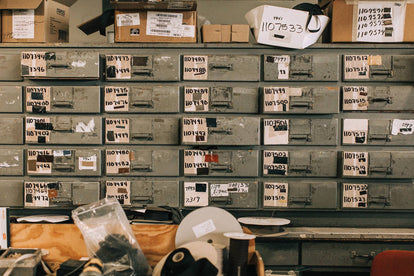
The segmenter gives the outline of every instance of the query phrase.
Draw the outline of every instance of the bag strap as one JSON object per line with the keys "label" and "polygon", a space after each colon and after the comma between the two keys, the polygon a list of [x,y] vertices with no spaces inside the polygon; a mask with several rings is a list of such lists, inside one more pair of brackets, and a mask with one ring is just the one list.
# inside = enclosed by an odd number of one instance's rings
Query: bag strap
{"label": "bag strap", "polygon": [[323,15],[323,12],[320,6],[316,4],[306,3],[301,3],[292,8],[298,10],[306,11],[309,13],[308,16],[306,26],[306,30],[307,30],[312,33],[316,33],[316,32],[320,31],[321,27],[319,24],[319,27],[317,29],[313,30],[309,29],[309,25],[311,20],[314,15]]}

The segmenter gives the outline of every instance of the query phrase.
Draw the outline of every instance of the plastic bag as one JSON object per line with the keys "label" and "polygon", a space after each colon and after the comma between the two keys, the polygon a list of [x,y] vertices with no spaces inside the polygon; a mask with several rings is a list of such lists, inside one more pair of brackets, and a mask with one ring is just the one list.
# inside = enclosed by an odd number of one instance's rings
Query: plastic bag
{"label": "plastic bag", "polygon": [[115,199],[103,199],[91,204],[82,206],[72,211],[72,216],[75,223],[82,232],[86,245],[88,251],[89,257],[98,257],[104,264],[104,275],[135,276],[151,275],[150,267],[135,237],[125,214],[119,202]]}

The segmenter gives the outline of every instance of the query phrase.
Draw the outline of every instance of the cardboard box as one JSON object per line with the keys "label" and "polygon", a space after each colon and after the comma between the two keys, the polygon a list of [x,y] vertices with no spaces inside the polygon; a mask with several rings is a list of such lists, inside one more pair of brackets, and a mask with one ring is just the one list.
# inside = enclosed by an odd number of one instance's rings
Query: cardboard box
{"label": "cardboard box", "polygon": [[172,12],[160,11],[118,10],[115,10],[115,42],[152,42],[193,43],[197,42],[197,11],[176,11]]}
{"label": "cardboard box", "polygon": [[222,25],[215,24],[213,25],[202,25],[202,36],[203,42],[214,42],[218,43],[235,42],[249,42],[249,26],[244,24]]}
{"label": "cardboard box", "polygon": [[[400,2],[395,2],[395,5],[390,6],[389,2],[376,1],[364,2],[363,4],[356,2],[348,2],[345,0],[334,0],[330,8],[332,17],[331,38],[332,42],[414,42],[414,8],[414,4],[407,3],[406,6]],[[373,8],[380,9],[380,13],[370,13],[369,7],[373,12]],[[382,24],[377,28],[378,23]],[[363,8],[368,8],[364,12]],[[377,15],[381,19],[376,19]]]}
{"label": "cardboard box", "polygon": [[245,16],[245,17],[253,31],[257,42],[263,44],[299,49],[305,48],[316,42],[329,22],[329,16],[321,15],[312,16],[310,22],[308,22],[309,13],[305,11],[266,5],[262,5],[249,11]]}
{"label": "cardboard box", "polygon": [[70,6],[74,4],[77,0],[2,0],[0,3],[0,8],[2,11],[2,42],[69,42],[69,12]]}

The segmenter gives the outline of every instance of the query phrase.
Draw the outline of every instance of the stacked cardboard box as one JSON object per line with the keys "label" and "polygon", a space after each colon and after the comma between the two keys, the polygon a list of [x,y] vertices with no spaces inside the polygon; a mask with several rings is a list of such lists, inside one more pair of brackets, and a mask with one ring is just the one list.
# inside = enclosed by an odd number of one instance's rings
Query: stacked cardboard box
{"label": "stacked cardboard box", "polygon": [[242,24],[223,25],[215,24],[210,25],[202,25],[202,38],[203,42],[249,42],[249,26]]}

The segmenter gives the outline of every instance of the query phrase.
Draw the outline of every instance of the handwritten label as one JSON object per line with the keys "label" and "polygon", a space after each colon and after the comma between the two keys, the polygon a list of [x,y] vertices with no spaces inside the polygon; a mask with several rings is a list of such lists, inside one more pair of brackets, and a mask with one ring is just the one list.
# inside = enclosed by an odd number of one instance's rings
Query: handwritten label
{"label": "handwritten label", "polygon": [[289,142],[289,120],[285,119],[264,119],[264,144],[267,145],[288,144]]}
{"label": "handwritten label", "polygon": [[49,207],[49,199],[48,186],[46,182],[25,182],[24,185],[24,194],[25,198],[24,203],[25,207]]}
{"label": "handwritten label", "polygon": [[343,143],[346,144],[366,144],[367,142],[368,126],[368,119],[344,119],[343,124]]}
{"label": "handwritten label", "polygon": [[368,152],[343,152],[343,176],[367,176],[368,174]]}
{"label": "handwritten label", "polygon": [[130,192],[130,181],[106,181],[106,198],[114,198],[118,200],[122,205],[129,205],[131,204],[130,197],[131,199]]}
{"label": "handwritten label", "polygon": [[184,56],[184,68],[183,79],[186,80],[207,80],[208,78],[208,56],[186,56],[188,55]]}
{"label": "handwritten label", "polygon": [[196,238],[199,238],[215,231],[216,231],[216,227],[212,219],[207,220],[199,224],[192,227],[193,233],[195,234]]}
{"label": "handwritten label", "polygon": [[228,183],[228,192],[231,193],[248,193],[249,191],[249,184],[247,183]]}
{"label": "handwritten label", "polygon": [[123,79],[130,79],[131,77],[131,64],[132,56],[130,55],[106,55],[106,60],[107,76],[108,78]]}
{"label": "handwritten label", "polygon": [[209,87],[185,87],[184,90],[185,98],[184,100],[185,112],[205,112],[209,111]]}
{"label": "handwritten label", "polygon": [[288,151],[264,151],[263,153],[264,157],[263,164],[263,174],[265,175],[280,176],[284,176],[288,175]]}
{"label": "handwritten label", "polygon": [[106,143],[129,143],[129,119],[128,119],[105,118],[106,132]]}
{"label": "handwritten label", "polygon": [[264,183],[264,197],[263,201],[264,207],[288,207],[288,183]]}
{"label": "handwritten label", "polygon": [[53,128],[50,122],[50,118],[48,117],[42,117],[44,118],[36,117],[26,117],[26,142],[45,143],[49,142],[50,141],[50,137],[51,131]]}
{"label": "handwritten label", "polygon": [[95,155],[91,156],[80,156],[79,159],[79,170],[89,170],[96,171],[97,167],[97,156]]}
{"label": "handwritten label", "polygon": [[343,110],[367,110],[369,105],[368,98],[368,87],[366,86],[345,86],[342,88],[343,94]]}
{"label": "handwritten label", "polygon": [[210,187],[210,196],[213,197],[225,197],[229,196],[228,185],[229,184],[211,184]]}
{"label": "handwritten label", "polygon": [[369,61],[368,63],[369,56],[367,55],[345,55],[344,60],[345,58],[345,79],[368,79],[369,77]]}
{"label": "handwritten label", "polygon": [[207,206],[208,204],[208,183],[206,182],[184,182],[184,206],[193,207]]}
{"label": "handwritten label", "polygon": [[344,183],[343,186],[343,197],[342,204],[344,208],[367,208],[368,198],[368,184],[354,184]]}
{"label": "handwritten label", "polygon": [[27,87],[25,88],[26,92],[26,112],[41,113],[45,113],[50,111],[50,96],[51,88],[49,87]]}
{"label": "handwritten label", "polygon": [[129,150],[119,150],[107,149],[106,152],[106,173],[109,174],[118,174],[129,173],[130,171],[130,164],[133,159],[133,153]]}
{"label": "handwritten label", "polygon": [[414,120],[404,120],[394,119],[392,125],[392,130],[391,134],[394,135],[402,134],[405,135],[409,135],[413,134],[414,130]]}
{"label": "handwritten label", "polygon": [[54,157],[52,153],[52,150],[48,149],[42,150],[35,150],[29,149],[28,152],[27,165],[27,169],[29,174],[51,174],[52,170],[52,166]]}
{"label": "handwritten label", "polygon": [[104,99],[105,103],[105,111],[108,112],[127,112],[129,109],[129,87],[110,87],[106,86],[105,89],[105,95]]}
{"label": "handwritten label", "polygon": [[140,25],[140,18],[139,13],[128,13],[124,14],[117,14],[116,20],[117,24],[117,27],[128,26],[136,26]]}
{"label": "handwritten label", "polygon": [[289,103],[290,95],[289,97],[288,87],[264,87],[264,111],[267,112],[282,112],[289,111]]}
{"label": "handwritten label", "polygon": [[197,150],[184,150],[184,175],[207,175],[209,171],[209,169],[208,162],[206,162],[205,157],[206,156],[208,152],[207,151]]}
{"label": "handwritten label", "polygon": [[35,35],[35,10],[33,9],[13,9],[12,12],[12,38],[15,39],[34,39]]}
{"label": "handwritten label", "polygon": [[182,131],[182,142],[187,143],[206,143],[207,141],[208,135],[208,131],[207,122],[206,118],[183,118],[182,121],[183,126]]}
{"label": "handwritten label", "polygon": [[46,76],[46,57],[45,59],[46,53],[44,52],[22,52],[21,55],[22,75],[25,76]]}

